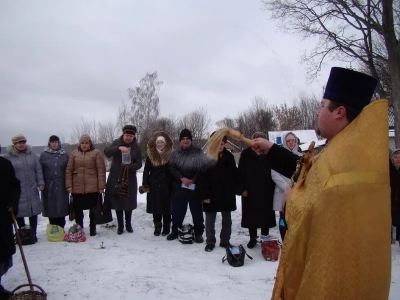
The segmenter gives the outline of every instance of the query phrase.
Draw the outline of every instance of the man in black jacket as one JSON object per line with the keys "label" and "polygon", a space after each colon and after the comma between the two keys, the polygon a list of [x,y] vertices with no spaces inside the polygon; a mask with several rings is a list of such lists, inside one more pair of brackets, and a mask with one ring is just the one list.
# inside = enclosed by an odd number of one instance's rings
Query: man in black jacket
{"label": "man in black jacket", "polygon": [[178,236],[178,230],[182,225],[186,214],[188,203],[192,215],[196,242],[201,243],[204,241],[202,236],[204,231],[204,221],[202,205],[202,201],[196,191],[196,180],[200,172],[208,168],[211,161],[207,159],[201,149],[192,145],[192,133],[186,128],[181,131],[179,140],[182,147],[172,153],[169,162],[169,169],[174,179],[173,187],[172,216],[172,232],[167,236],[167,240],[175,240]]}
{"label": "man in black jacket", "polygon": [[16,178],[14,169],[10,161],[0,156],[0,299],[8,299],[12,292],[5,290],[1,283],[1,277],[6,273],[8,269],[12,267],[12,256],[16,251],[13,234],[12,216],[11,215],[12,212],[16,213],[21,192],[19,180]]}

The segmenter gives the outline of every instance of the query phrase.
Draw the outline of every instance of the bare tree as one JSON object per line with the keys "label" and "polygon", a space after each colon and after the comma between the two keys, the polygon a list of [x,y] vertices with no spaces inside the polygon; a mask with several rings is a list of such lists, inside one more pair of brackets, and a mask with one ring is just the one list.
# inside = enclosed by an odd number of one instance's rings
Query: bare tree
{"label": "bare tree", "polygon": [[235,128],[236,127],[235,120],[229,117],[225,117],[225,118],[216,122],[216,126],[221,127]]}
{"label": "bare tree", "polygon": [[195,145],[199,145],[202,139],[208,138],[209,132],[209,128],[211,123],[211,119],[206,109],[201,107],[187,114],[180,118],[177,125],[178,131],[179,131],[185,128],[189,129],[192,132],[193,142]]}
{"label": "bare tree", "polygon": [[299,97],[298,101],[295,101],[294,105],[297,107],[300,113],[301,121],[301,125],[298,129],[316,129],[318,120],[316,113],[320,106],[320,102],[315,95],[308,96],[302,93]]}
{"label": "bare tree", "polygon": [[[257,131],[265,133],[267,135],[268,132],[277,128],[276,123],[274,119],[274,113],[272,108],[268,106],[267,102],[259,97],[253,99],[251,107],[245,111],[240,113],[235,120],[235,128],[247,137],[251,137]],[[248,145],[241,143],[242,148]]]}
{"label": "bare tree", "polygon": [[289,106],[285,103],[286,104],[282,104],[279,106],[275,106],[274,109],[275,117],[277,121],[278,125],[278,129],[283,131],[286,130],[295,130],[302,129],[303,118],[302,117],[300,109],[296,106]]}
{"label": "bare tree", "polygon": [[[264,4],[272,19],[278,20],[281,28],[287,32],[300,35],[304,38],[316,37],[320,39],[315,48],[310,52],[304,54],[303,61],[307,63],[309,70],[309,78],[313,79],[320,70],[323,63],[327,57],[353,65],[365,65],[369,69],[369,73],[380,81],[377,91],[380,97],[387,97],[390,91],[390,98],[394,111],[396,133],[400,132],[400,27],[399,23],[400,13],[400,0],[366,0],[362,1],[330,0],[323,1],[319,0],[263,0]],[[384,69],[385,64],[389,68],[390,81],[381,77]],[[400,135],[396,134],[396,146],[400,148]]]}
{"label": "bare tree", "polygon": [[159,81],[158,78],[157,72],[152,73],[148,73],[141,79],[138,87],[128,89],[128,95],[132,102],[131,111],[132,120],[132,124],[136,126],[138,130],[137,136],[140,137],[141,133],[145,131],[149,126],[151,124],[158,118],[159,114],[159,98],[158,93],[163,81]]}
{"label": "bare tree", "polygon": [[115,138],[116,138],[117,134],[116,126],[111,122],[106,122],[108,123],[98,123],[98,135],[97,133],[98,138],[97,142],[100,144],[111,144]]}
{"label": "bare tree", "polygon": [[92,142],[97,145],[98,139],[97,121],[93,118],[91,120],[87,120],[83,117],[82,116],[80,121],[74,124],[74,128],[71,137],[71,143],[77,143],[79,142],[79,138],[84,134],[88,134],[91,138]]}
{"label": "bare tree", "polygon": [[118,109],[117,122],[116,126],[121,130],[122,130],[123,126],[127,125],[128,124],[132,124],[133,126],[133,118],[131,109],[125,101],[122,101],[122,102]]}

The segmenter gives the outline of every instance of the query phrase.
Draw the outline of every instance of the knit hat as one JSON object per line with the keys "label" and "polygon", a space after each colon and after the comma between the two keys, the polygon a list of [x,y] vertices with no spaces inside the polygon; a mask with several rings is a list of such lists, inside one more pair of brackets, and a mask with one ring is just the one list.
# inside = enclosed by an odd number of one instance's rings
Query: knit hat
{"label": "knit hat", "polygon": [[19,134],[13,137],[12,138],[12,142],[14,145],[19,142],[24,141],[26,142],[27,140],[23,134]]}
{"label": "knit hat", "polygon": [[79,142],[80,143],[86,142],[92,144],[92,142],[90,136],[88,134],[84,134],[80,137]]}
{"label": "knit hat", "polygon": [[189,130],[185,128],[186,129],[184,129],[180,132],[179,141],[180,141],[185,137],[189,138],[192,142],[192,135],[190,131],[191,130]]}
{"label": "knit hat", "polygon": [[156,139],[155,143],[157,143],[159,141],[163,141],[165,145],[166,143],[166,141],[164,137],[162,136],[158,136]]}
{"label": "knit hat", "polygon": [[344,68],[334,67],[331,70],[326,87],[323,98],[351,107],[358,110],[362,110],[365,106],[369,104],[371,100],[378,82],[376,79],[366,74]]}
{"label": "knit hat", "polygon": [[123,133],[132,134],[134,134],[134,136],[137,132],[137,130],[135,126],[131,125],[125,125],[122,129]]}
{"label": "knit hat", "polygon": [[51,135],[49,139],[49,143],[50,142],[56,141],[60,143],[60,141],[59,137],[55,135]]}
{"label": "knit hat", "polygon": [[256,132],[252,135],[252,139],[258,138],[262,138],[266,139],[266,135],[262,132]]}

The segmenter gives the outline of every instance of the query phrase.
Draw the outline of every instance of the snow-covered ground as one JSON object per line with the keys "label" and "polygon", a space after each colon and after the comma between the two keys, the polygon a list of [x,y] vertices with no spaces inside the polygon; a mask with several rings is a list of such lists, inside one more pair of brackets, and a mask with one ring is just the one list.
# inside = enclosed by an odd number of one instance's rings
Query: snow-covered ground
{"label": "snow-covered ground", "polygon": [[[226,250],[217,246],[210,254],[204,251],[205,243],[201,244],[184,245],[177,241],[167,241],[165,237],[153,235],[152,215],[145,213],[145,195],[138,194],[138,208],[132,213],[134,232],[117,235],[115,227],[98,226],[96,237],[87,236],[87,242],[77,244],[64,242],[52,243],[47,241],[46,232],[47,218],[39,217],[38,236],[39,242],[33,245],[23,247],[33,282],[41,287],[47,292],[49,300],[59,299],[186,299],[196,300],[213,299],[269,299],[272,291],[278,262],[267,262],[262,258],[259,245],[252,249],[247,249],[253,260],[246,258],[244,267],[233,268],[227,262],[221,263]],[[2,284],[9,290],[27,282],[20,254],[18,250],[14,258],[14,265],[2,279]],[[392,280],[390,296],[391,300],[399,299],[400,291],[400,247],[392,245]],[[237,197],[238,210],[232,213],[232,234],[231,243],[245,245],[248,241],[247,230],[240,228],[240,198]],[[220,216],[218,216],[216,226],[218,239],[220,227]],[[189,210],[184,223],[192,223]],[[86,212],[84,223],[88,226],[88,216]],[[270,234],[278,235],[277,227]],[[138,173],[138,182],[141,182],[141,173]],[[116,218],[114,214],[114,220],[111,224],[116,224]],[[67,222],[67,229],[73,222]]]}

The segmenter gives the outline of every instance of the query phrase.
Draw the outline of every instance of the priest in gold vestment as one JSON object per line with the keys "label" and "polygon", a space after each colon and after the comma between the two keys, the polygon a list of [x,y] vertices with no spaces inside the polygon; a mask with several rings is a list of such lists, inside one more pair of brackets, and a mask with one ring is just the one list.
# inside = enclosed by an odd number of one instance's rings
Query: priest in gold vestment
{"label": "priest in gold vestment", "polygon": [[[272,297],[275,300],[342,300],[349,299],[372,300],[388,300],[391,276],[391,243],[389,233],[391,227],[389,173],[387,161],[388,135],[388,105],[386,99],[370,102],[377,83],[375,79],[362,73],[340,68],[332,68],[318,114],[318,126],[322,136],[329,141],[326,147],[319,155],[312,158],[306,172],[290,192],[286,203],[286,217],[288,228],[283,247]],[[264,139],[255,139],[252,144],[266,150],[272,161],[277,161],[276,169],[284,175],[290,177],[294,170],[298,157]]]}

